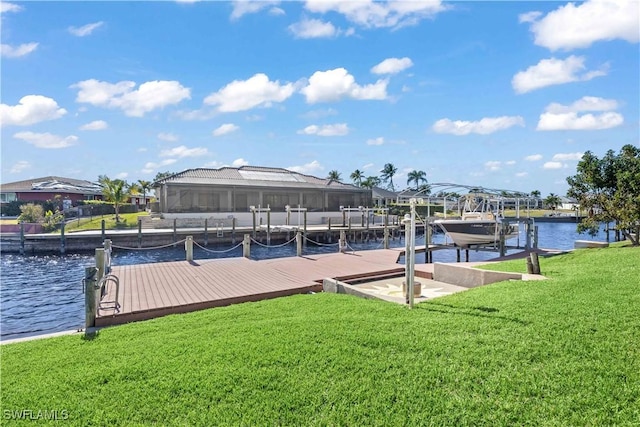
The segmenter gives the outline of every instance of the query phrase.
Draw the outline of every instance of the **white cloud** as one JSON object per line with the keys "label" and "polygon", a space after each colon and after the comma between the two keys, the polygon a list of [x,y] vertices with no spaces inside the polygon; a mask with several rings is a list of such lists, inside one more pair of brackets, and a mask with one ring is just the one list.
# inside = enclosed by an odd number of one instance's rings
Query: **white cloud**
{"label": "white cloud", "polygon": [[584,153],[580,152],[576,152],[574,153],[559,153],[555,154],[552,158],[552,161],[577,161],[581,159]]}
{"label": "white cloud", "polygon": [[282,9],[278,7],[273,7],[268,11],[269,15],[276,16],[281,16],[286,14],[286,12]]}
{"label": "white cloud", "polygon": [[[541,131],[562,130],[599,130],[611,128],[621,125],[624,121],[623,116],[619,113],[610,110],[617,108],[618,104],[615,100],[586,96],[567,106],[556,103],[549,104],[541,115],[536,129]],[[603,112],[599,114],[578,114],[583,111],[590,111]]]}
{"label": "white cloud", "polygon": [[25,126],[35,124],[44,121],[57,119],[68,113],[64,108],[60,108],[55,100],[41,95],[27,95],[20,99],[18,105],[12,106],[5,104],[0,104],[0,126],[7,126],[13,125],[17,126]]}
{"label": "white cloud", "polygon": [[13,165],[10,170],[10,173],[19,173],[27,169],[31,168],[32,165],[27,161],[19,161]]}
{"label": "white cloud", "polygon": [[147,162],[142,170],[142,173],[151,173],[161,167],[168,166],[177,162],[177,159],[165,159],[158,163],[154,162]]}
{"label": "white cloud", "polygon": [[363,86],[357,84],[354,77],[343,68],[338,68],[333,70],[321,71],[317,71],[309,78],[307,86],[301,89],[301,93],[305,95],[307,103],[328,102],[337,101],[344,97],[348,97],[359,100],[383,100],[387,98],[386,88],[388,83],[386,79],[378,80],[376,83]]}
{"label": "white cloud", "polygon": [[49,133],[36,133],[29,131],[24,132],[20,132],[13,135],[14,138],[22,140],[39,148],[52,149],[66,148],[75,144],[78,140],[77,136],[72,135],[65,137],[63,137]]}
{"label": "white cloud", "polygon": [[519,172],[515,174],[516,177],[520,177],[520,178],[528,176],[528,172]]}
{"label": "white cloud", "polygon": [[235,159],[232,163],[232,166],[238,168],[242,166],[250,165],[249,164],[249,162],[242,158],[237,158],[239,159]]}
{"label": "white cloud", "polygon": [[519,23],[531,23],[536,21],[543,13],[539,11],[532,11],[530,12],[524,13],[519,15],[518,18]]}
{"label": "white cloud", "polygon": [[367,170],[373,167],[375,165],[372,163],[368,163],[362,166],[362,168],[363,170]]}
{"label": "white cloud", "polygon": [[262,10],[278,4],[280,3],[280,1],[268,0],[235,0],[232,2],[233,8],[231,15],[231,19],[236,20],[240,18],[245,14],[256,13]]}
{"label": "white cloud", "polygon": [[214,130],[212,133],[215,137],[231,133],[239,129],[239,126],[236,125],[231,123],[225,123],[227,124],[223,124]]}
{"label": "white cloud", "polygon": [[636,44],[640,39],[640,32],[638,16],[640,15],[640,3],[636,0],[590,0],[583,3],[569,3],[549,13],[538,21],[539,15],[528,21],[520,22],[531,22],[530,30],[534,35],[536,45],[542,46],[551,50],[585,48],[598,41],[606,41],[620,39]]}
{"label": "white cloud", "polygon": [[534,155],[529,155],[524,158],[527,161],[538,161],[542,160],[543,156],[540,154],[532,154]]}
{"label": "white cloud", "polygon": [[472,133],[483,134],[489,134],[515,126],[524,126],[524,119],[520,116],[502,116],[493,118],[484,118],[478,121],[453,121],[447,118],[436,121],[431,128],[437,133],[446,133],[460,136]]}
{"label": "white cloud", "polygon": [[324,170],[324,168],[316,159],[311,162],[300,166],[292,166],[285,168],[295,172],[306,174],[312,174]]}
{"label": "white cloud", "polygon": [[391,1],[384,3],[371,0],[352,1],[330,0],[307,0],[305,6],[308,11],[318,13],[336,12],[344,15],[346,19],[358,25],[366,28],[399,27],[417,24],[420,20],[431,17],[447,9],[440,0],[420,1]]}
{"label": "white cloud", "polygon": [[288,28],[296,38],[308,39],[313,38],[330,38],[337,35],[338,31],[334,25],[330,22],[325,22],[315,19],[306,19],[306,18],[301,21],[291,24]]}
{"label": "white cloud", "polygon": [[27,55],[32,52],[35,51],[39,44],[39,43],[32,42],[19,45],[15,47],[7,44],[0,44],[0,53],[2,57],[13,58],[21,57]]}
{"label": "white cloud", "polygon": [[159,155],[161,157],[173,157],[171,158],[198,157],[203,156],[208,154],[207,148],[199,147],[193,148],[189,148],[183,145],[169,149],[162,150]]}
{"label": "white cloud", "polygon": [[170,142],[175,142],[179,140],[178,136],[172,133],[166,133],[162,132],[157,134],[157,138],[163,141]]}
{"label": "white cloud", "polygon": [[79,89],[76,101],[80,103],[86,103],[96,106],[122,109],[127,116],[141,117],[148,112],[178,103],[185,99],[190,99],[190,89],[184,87],[177,81],[151,81],[143,83],[134,91],[135,82],[129,81],[122,81],[114,84],[91,79],[76,83],[70,87]]}
{"label": "white cloud", "polygon": [[564,166],[562,162],[554,161],[548,161],[550,162],[545,162],[543,166],[543,169],[560,169]]}
{"label": "white cloud", "polygon": [[275,102],[282,102],[290,97],[294,92],[294,85],[291,83],[281,85],[279,81],[270,81],[267,75],[259,72],[247,80],[236,80],[228,84],[217,92],[211,94],[205,98],[204,103],[210,105],[216,105],[219,112],[235,112],[248,110],[260,106],[269,107]]}
{"label": "white cloud", "polygon": [[610,111],[618,108],[618,104],[616,100],[589,96],[585,96],[570,105],[566,106],[556,103],[549,104],[545,109],[546,112],[555,113],[577,112],[584,111]]}
{"label": "white cloud", "polygon": [[80,127],[80,130],[86,131],[90,131],[103,130],[108,128],[108,125],[106,121],[101,120],[97,120],[86,124]]}
{"label": "white cloud", "polygon": [[371,72],[375,74],[396,74],[414,65],[411,59],[407,57],[401,58],[388,58],[371,68]]}
{"label": "white cloud", "polygon": [[378,138],[370,139],[366,141],[367,145],[383,145],[384,143],[384,138],[382,137],[376,137]]}
{"label": "white cloud", "polygon": [[584,64],[585,57],[572,55],[563,60],[554,58],[540,60],[538,64],[528,67],[525,71],[521,71],[514,75],[512,79],[512,86],[517,94],[521,94],[525,93],[548,86],[580,81],[587,81],[600,76],[605,76],[609,65],[605,64],[598,70],[587,71]]}
{"label": "white cloud", "polygon": [[343,136],[349,134],[349,129],[346,123],[342,123],[340,124],[324,125],[320,126],[316,125],[312,125],[308,126],[301,130],[296,133],[300,134],[312,135],[325,136]]}
{"label": "white cloud", "polygon": [[68,31],[73,35],[79,37],[84,37],[89,35],[96,29],[103,25],[102,21],[92,23],[79,27],[74,27],[72,26],[68,27]]}
{"label": "white cloud", "polygon": [[509,166],[512,166],[516,164],[516,161],[514,160],[508,160],[510,161],[506,161],[505,164]]}
{"label": "white cloud", "polygon": [[335,109],[329,108],[327,109],[321,109],[309,111],[308,112],[301,115],[302,118],[309,119],[318,119],[338,114],[338,113]]}
{"label": "white cloud", "polygon": [[18,12],[23,10],[24,9],[20,6],[16,4],[4,1],[0,2],[0,13],[13,12]]}
{"label": "white cloud", "polygon": [[501,169],[501,165],[502,165],[500,161],[486,161],[484,165],[486,169],[490,170],[491,171],[496,171]]}
{"label": "white cloud", "polygon": [[126,172],[119,172],[115,177],[115,178],[124,180],[125,179],[127,178],[129,174]]}

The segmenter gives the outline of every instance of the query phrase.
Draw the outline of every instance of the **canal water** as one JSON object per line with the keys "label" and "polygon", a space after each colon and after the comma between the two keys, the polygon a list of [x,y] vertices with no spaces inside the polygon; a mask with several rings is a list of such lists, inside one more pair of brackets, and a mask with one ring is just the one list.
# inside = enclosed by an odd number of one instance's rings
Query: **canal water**
{"label": "canal water", "polygon": [[[0,259],[0,340],[78,329],[84,326],[84,298],[81,284],[85,267],[94,265],[93,256],[88,254],[33,256],[22,256],[14,254],[1,254]],[[550,249],[572,249],[575,240],[606,240],[604,230],[594,237],[576,232],[576,223],[539,223],[539,247]],[[114,251],[112,262],[115,266],[181,260],[185,258],[184,246],[180,244],[176,246],[158,250]],[[295,256],[296,250],[295,242],[285,246],[268,248],[252,244],[251,253],[253,259],[263,259]],[[222,253],[213,251],[222,251],[228,249],[209,247],[209,252],[194,246],[194,260],[242,256],[242,247]],[[314,245],[310,243],[304,249],[304,255],[337,252],[337,245]],[[455,262],[456,250],[440,250],[433,253],[434,262]],[[356,251],[382,248],[382,241],[365,243],[350,243],[350,248]],[[470,261],[486,260],[497,257],[498,253],[470,250]],[[396,239],[390,242],[391,247],[404,247],[405,241]],[[442,243],[445,238],[443,234],[434,234],[434,243]],[[416,254],[416,263],[424,262],[424,254]],[[416,245],[424,245],[424,236],[418,235]],[[524,247],[524,237],[521,232],[519,244]],[[507,244],[516,245],[516,239],[511,239]]]}

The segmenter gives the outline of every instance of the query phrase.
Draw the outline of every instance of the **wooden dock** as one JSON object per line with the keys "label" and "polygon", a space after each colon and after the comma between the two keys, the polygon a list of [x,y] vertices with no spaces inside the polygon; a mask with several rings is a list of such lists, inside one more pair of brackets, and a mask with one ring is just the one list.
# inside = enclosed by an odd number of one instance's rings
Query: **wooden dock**
{"label": "wooden dock", "polygon": [[[338,253],[255,261],[243,258],[166,262],[140,265],[114,266],[111,272],[119,278],[120,286],[118,301],[120,305],[119,311],[112,309],[100,309],[96,318],[96,326],[106,326],[153,318],[175,313],[183,313],[244,302],[254,301],[322,290],[322,279],[327,278],[339,278],[356,275],[374,275],[404,268],[396,263],[401,253],[396,249],[385,249],[342,254]],[[102,301],[115,300],[115,288],[109,288]]]}

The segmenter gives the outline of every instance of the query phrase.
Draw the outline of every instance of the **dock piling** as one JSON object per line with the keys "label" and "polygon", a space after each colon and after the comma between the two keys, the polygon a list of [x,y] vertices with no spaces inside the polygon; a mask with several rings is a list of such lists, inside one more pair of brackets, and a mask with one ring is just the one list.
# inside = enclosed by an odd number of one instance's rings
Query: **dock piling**
{"label": "dock piling", "polygon": [[95,321],[97,308],[96,299],[96,288],[95,290],[97,269],[94,267],[85,267],[85,277],[83,281],[85,296],[85,335],[87,332],[87,328],[91,328],[95,326]]}
{"label": "dock piling", "polygon": [[104,243],[106,235],[105,232],[105,221],[103,218],[101,221],[101,234],[102,240]]}
{"label": "dock piling", "polygon": [[385,249],[389,249],[389,230],[387,225],[385,223],[383,233],[383,248]]}
{"label": "dock piling", "polygon": [[60,249],[61,255],[64,255],[66,251],[65,245],[66,247],[65,232],[65,224],[63,221],[61,224],[61,240],[60,245],[61,243]]}
{"label": "dock piling", "polygon": [[193,236],[187,236],[186,238],[185,245],[186,257],[186,261],[193,261]]}
{"label": "dock piling", "polygon": [[346,239],[346,234],[345,230],[340,230],[339,245],[338,245],[340,254],[341,253],[345,253],[347,248]]}
{"label": "dock piling", "polygon": [[173,237],[174,247],[176,246],[177,238],[177,219],[174,218],[173,221]]}
{"label": "dock piling", "polygon": [[142,219],[140,218],[138,218],[138,248],[141,248],[142,246]]}
{"label": "dock piling", "polygon": [[24,255],[25,251],[25,237],[24,226],[24,222],[21,222],[20,225],[20,255]]}
{"label": "dock piling", "polygon": [[250,241],[251,237],[248,233],[244,235],[243,244],[243,257],[250,259]]}
{"label": "dock piling", "polygon": [[208,246],[208,220],[209,219],[205,218],[204,223],[204,246]]}
{"label": "dock piling", "polygon": [[297,255],[298,257],[302,256],[302,248],[303,244],[302,233],[299,231],[297,231],[296,234],[296,239]]}

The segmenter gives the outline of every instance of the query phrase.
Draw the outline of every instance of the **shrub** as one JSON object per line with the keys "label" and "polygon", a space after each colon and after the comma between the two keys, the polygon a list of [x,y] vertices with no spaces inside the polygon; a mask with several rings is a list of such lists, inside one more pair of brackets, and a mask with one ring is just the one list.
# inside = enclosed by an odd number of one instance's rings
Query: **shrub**
{"label": "shrub", "polygon": [[44,231],[48,232],[52,231],[56,229],[58,225],[64,221],[64,214],[56,209],[55,213],[50,210],[46,212],[43,222],[43,227]]}
{"label": "shrub", "polygon": [[43,221],[44,215],[44,211],[41,205],[37,205],[33,203],[28,203],[28,204],[20,206],[21,213],[17,220],[19,221],[30,223],[38,223]]}

